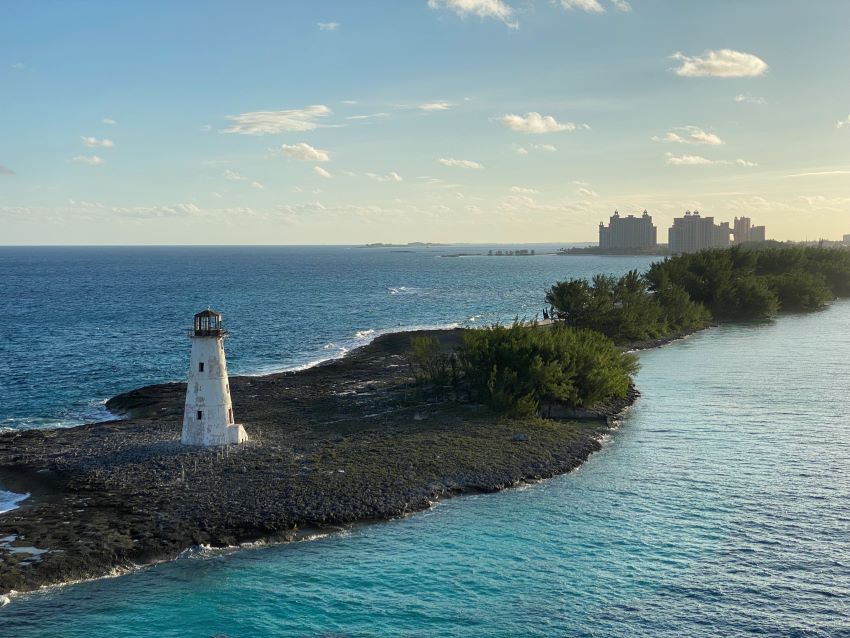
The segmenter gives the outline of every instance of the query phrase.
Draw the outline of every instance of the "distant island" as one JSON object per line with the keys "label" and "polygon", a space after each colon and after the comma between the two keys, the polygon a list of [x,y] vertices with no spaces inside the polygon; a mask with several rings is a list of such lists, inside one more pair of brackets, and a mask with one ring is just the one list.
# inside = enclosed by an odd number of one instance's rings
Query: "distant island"
{"label": "distant island", "polygon": [[428,242],[411,242],[404,244],[382,243],[371,243],[360,246],[357,248],[403,248],[426,247],[435,247],[448,246],[452,244]]}
{"label": "distant island", "polygon": [[435,500],[460,494],[490,492],[571,471],[600,447],[600,439],[639,394],[631,382],[637,361],[630,350],[661,345],[718,322],[771,318],[781,311],[817,311],[836,297],[850,297],[850,250],[804,247],[763,249],[740,246],[676,256],[654,263],[647,272],[555,282],[544,295],[553,320],[473,329],[437,330],[387,334],[342,358],[303,371],[230,379],[233,403],[252,434],[246,445],[204,449],[179,444],[186,384],[172,383],[143,387],[110,399],[106,407],[122,419],[66,429],[13,431],[0,434],[0,485],[31,497],[0,517],[0,594],[93,577],[175,557],[191,546],[229,547],[244,543],[292,541],[314,531],[391,518],[429,507]]}

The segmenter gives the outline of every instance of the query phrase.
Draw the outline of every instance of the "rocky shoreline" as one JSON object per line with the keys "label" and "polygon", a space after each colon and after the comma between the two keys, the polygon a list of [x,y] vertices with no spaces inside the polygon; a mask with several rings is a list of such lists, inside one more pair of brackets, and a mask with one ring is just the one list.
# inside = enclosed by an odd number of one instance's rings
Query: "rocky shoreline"
{"label": "rocky shoreline", "polygon": [[123,419],[66,429],[18,431],[0,435],[0,487],[32,494],[19,508],[0,515],[0,594],[106,575],[114,570],[173,558],[192,545],[227,547],[255,541],[279,542],[297,539],[306,529],[324,529],[392,518],[429,507],[435,500],[460,494],[490,492],[572,471],[600,446],[600,436],[612,427],[612,420],[638,398],[635,389],[624,399],[579,412],[549,413],[559,420],[504,419],[479,406],[428,394],[412,383],[407,352],[412,335],[435,335],[447,350],[457,345],[463,331],[459,329],[386,334],[343,358],[301,371],[254,377],[230,377],[235,414],[249,432],[249,444],[221,449],[188,448],[179,444],[185,385],[173,383],[145,387],[110,399],[106,406]]}

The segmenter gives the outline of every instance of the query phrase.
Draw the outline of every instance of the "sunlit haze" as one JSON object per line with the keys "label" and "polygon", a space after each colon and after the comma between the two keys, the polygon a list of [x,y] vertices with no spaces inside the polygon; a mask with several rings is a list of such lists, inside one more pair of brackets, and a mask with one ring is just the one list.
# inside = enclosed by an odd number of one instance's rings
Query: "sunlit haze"
{"label": "sunlit haze", "polygon": [[0,21],[0,244],[352,244],[370,242],[595,242],[599,222],[613,213],[652,213],[663,241],[672,218],[692,209],[727,222],[741,214],[766,227],[769,240],[837,239],[850,232],[850,3],[845,0],[662,1],[655,0],[444,0],[287,2],[9,2]]}

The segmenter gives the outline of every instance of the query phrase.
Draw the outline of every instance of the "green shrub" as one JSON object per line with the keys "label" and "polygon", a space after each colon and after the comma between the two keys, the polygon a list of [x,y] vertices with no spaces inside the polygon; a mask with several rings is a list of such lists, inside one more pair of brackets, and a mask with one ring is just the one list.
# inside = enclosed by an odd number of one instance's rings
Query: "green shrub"
{"label": "green shrub", "polygon": [[474,395],[497,411],[508,412],[518,416],[536,413],[542,400],[556,400],[574,407],[591,405],[605,399],[625,396],[638,363],[634,356],[620,352],[609,339],[597,332],[558,325],[542,328],[534,324],[516,322],[510,327],[498,325],[466,332],[458,354],[465,381]]}

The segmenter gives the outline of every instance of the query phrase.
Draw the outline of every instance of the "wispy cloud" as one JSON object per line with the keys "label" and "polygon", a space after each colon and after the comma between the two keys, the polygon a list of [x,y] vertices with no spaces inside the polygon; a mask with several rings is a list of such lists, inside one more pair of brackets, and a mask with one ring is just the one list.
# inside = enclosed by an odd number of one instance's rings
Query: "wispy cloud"
{"label": "wispy cloud", "polygon": [[785,177],[794,178],[804,177],[823,176],[850,175],[850,170],[831,170],[829,171],[822,171],[806,172],[788,175]]}
{"label": "wispy cloud", "polygon": [[449,110],[452,105],[447,102],[442,101],[440,102],[426,103],[418,106],[419,109],[428,112]]}
{"label": "wispy cloud", "polygon": [[330,155],[328,151],[315,148],[309,144],[302,142],[293,145],[283,144],[280,148],[288,157],[301,161],[325,162],[330,161]]}
{"label": "wispy cloud", "polygon": [[523,146],[517,146],[516,149],[517,153],[521,155],[527,155],[533,150],[547,152],[557,152],[557,147],[551,144],[527,144]]}
{"label": "wispy cloud", "polygon": [[517,186],[510,187],[510,192],[520,194],[535,194],[539,192],[532,188],[521,187]]}
{"label": "wispy cloud", "polygon": [[111,125],[115,125],[117,123],[114,119],[110,118],[106,117],[108,118],[104,118],[101,120],[103,124]]}
{"label": "wispy cloud", "polygon": [[326,31],[334,31],[339,28],[340,24],[336,22],[318,22],[317,25],[319,30]]}
{"label": "wispy cloud", "polygon": [[314,166],[313,171],[318,175],[324,178],[328,179],[332,179],[332,174],[321,166]]}
{"label": "wispy cloud", "polygon": [[499,120],[503,125],[514,131],[533,134],[538,134],[567,131],[575,131],[578,127],[575,123],[569,122],[562,123],[557,121],[553,116],[544,116],[537,112],[529,112],[524,116],[513,114],[509,114],[502,116]]}
{"label": "wispy cloud", "polygon": [[236,182],[247,182],[251,188],[259,190],[265,190],[264,185],[260,182],[249,178],[231,169],[225,169],[222,174],[223,178],[229,181]]}
{"label": "wispy cloud", "polygon": [[0,175],[12,175],[16,174],[12,170],[5,166],[1,165],[0,166]]}
{"label": "wispy cloud", "polygon": [[658,142],[667,142],[683,144],[706,145],[720,145],[724,144],[723,140],[713,133],[709,133],[696,126],[686,126],[684,127],[677,127],[663,136],[653,136],[652,140]]}
{"label": "wispy cloud", "polygon": [[385,175],[381,175],[373,173],[366,173],[366,176],[370,179],[377,182],[400,182],[404,180],[396,171],[391,171]]}
{"label": "wispy cloud", "polygon": [[571,10],[578,9],[586,12],[597,13],[601,13],[605,12],[605,9],[598,0],[560,0],[560,3],[563,8]]}
{"label": "wispy cloud", "polygon": [[681,63],[674,71],[678,75],[684,77],[713,77],[732,78],[755,77],[760,76],[767,72],[768,66],[762,59],[754,55],[729,49],[721,49],[719,50],[708,50],[701,56],[687,56],[680,52],[673,54],[670,58]]}
{"label": "wispy cloud", "polygon": [[501,21],[511,28],[518,28],[518,23],[515,18],[513,8],[501,0],[428,0],[427,6],[432,9],[449,9],[462,18],[471,15],[482,18],[492,18]]}
{"label": "wispy cloud", "polygon": [[370,114],[363,114],[348,116],[344,119],[349,120],[364,120],[389,117],[390,114],[386,112],[377,112]]}
{"label": "wispy cloud", "polygon": [[850,115],[848,115],[847,119],[843,120],[839,120],[836,127],[839,129],[846,127],[850,127]]}
{"label": "wispy cloud", "polygon": [[106,162],[100,157],[96,155],[88,156],[82,155],[78,155],[73,157],[71,161],[79,164],[83,164],[93,166],[101,165]]}
{"label": "wispy cloud", "polygon": [[736,165],[744,167],[754,167],[759,165],[757,163],[742,159],[737,159],[733,161],[727,160],[715,160],[696,155],[682,155],[678,156],[671,153],[666,153],[666,164],[673,166],[697,166],[720,165]]}
{"label": "wispy cloud", "polygon": [[229,181],[247,181],[248,178],[245,177],[239,173],[230,169],[225,169],[222,174],[225,179]]}
{"label": "wispy cloud", "polygon": [[449,158],[442,158],[437,161],[444,166],[471,169],[481,169],[484,167],[479,163],[474,161]]}
{"label": "wispy cloud", "polygon": [[25,68],[25,64],[21,63],[22,62],[18,62],[10,65],[11,68],[18,71],[22,70]]}
{"label": "wispy cloud", "polygon": [[109,139],[98,139],[94,137],[89,137],[83,136],[81,138],[85,146],[89,148],[110,148],[114,147],[114,142]]}
{"label": "wispy cloud", "polygon": [[762,105],[767,103],[764,97],[753,96],[746,94],[738,94],[734,97],[734,101],[738,103],[746,103]]}
{"label": "wispy cloud", "polygon": [[322,125],[317,121],[331,114],[331,109],[324,105],[314,105],[301,109],[293,109],[278,111],[266,111],[250,112],[226,117],[234,124],[221,132],[225,133],[255,135],[279,134],[286,132],[302,132],[314,130]]}
{"label": "wispy cloud", "polygon": [[[570,10],[579,10],[591,13],[602,13],[606,12],[605,6],[598,0],[560,0],[560,5],[564,8]],[[615,9],[624,12],[630,12],[632,8],[628,0],[611,0],[611,3]]]}

